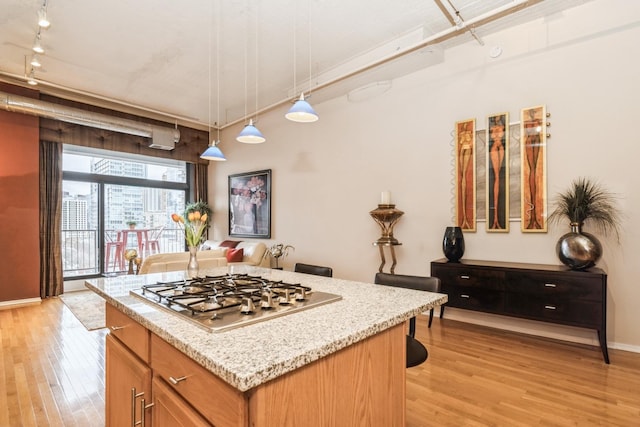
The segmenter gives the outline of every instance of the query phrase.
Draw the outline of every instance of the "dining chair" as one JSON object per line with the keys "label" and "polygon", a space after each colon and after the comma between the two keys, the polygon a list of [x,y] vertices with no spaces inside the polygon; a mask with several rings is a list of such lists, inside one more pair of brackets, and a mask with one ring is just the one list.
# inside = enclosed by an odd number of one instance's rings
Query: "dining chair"
{"label": "dining chair", "polygon": [[296,263],[294,266],[294,272],[304,273],[309,274],[327,277],[332,277],[332,268],[330,267],[320,266],[308,264],[300,263]]}
{"label": "dining chair", "polygon": [[[376,284],[424,291],[437,292],[440,290],[440,280],[434,277],[414,276],[383,273],[377,273],[374,282]],[[414,316],[409,322],[409,332],[406,338],[406,366],[407,368],[419,365],[428,359],[428,352],[425,346],[419,341],[415,337],[416,320]],[[428,327],[431,327],[433,315],[433,309],[431,309]]]}

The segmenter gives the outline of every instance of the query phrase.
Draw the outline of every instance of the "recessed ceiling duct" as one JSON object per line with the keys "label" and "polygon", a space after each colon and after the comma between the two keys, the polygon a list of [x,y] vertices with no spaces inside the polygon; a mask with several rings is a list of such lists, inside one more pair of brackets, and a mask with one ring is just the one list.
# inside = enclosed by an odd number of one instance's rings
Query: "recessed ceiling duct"
{"label": "recessed ceiling duct", "polygon": [[7,93],[0,91],[0,105],[7,111],[24,113],[81,125],[106,130],[144,137],[153,139],[149,147],[167,150],[173,150],[180,137],[179,129],[158,126],[126,119],[64,106],[53,103]]}

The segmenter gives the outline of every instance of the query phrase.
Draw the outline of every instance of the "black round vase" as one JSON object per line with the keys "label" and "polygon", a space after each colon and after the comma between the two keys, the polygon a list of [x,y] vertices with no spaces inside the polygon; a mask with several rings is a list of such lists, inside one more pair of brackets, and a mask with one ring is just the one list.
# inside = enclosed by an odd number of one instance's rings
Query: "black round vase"
{"label": "black round vase", "polygon": [[444,235],[442,247],[445,256],[449,261],[456,262],[463,256],[465,248],[464,239],[461,227],[446,227]]}

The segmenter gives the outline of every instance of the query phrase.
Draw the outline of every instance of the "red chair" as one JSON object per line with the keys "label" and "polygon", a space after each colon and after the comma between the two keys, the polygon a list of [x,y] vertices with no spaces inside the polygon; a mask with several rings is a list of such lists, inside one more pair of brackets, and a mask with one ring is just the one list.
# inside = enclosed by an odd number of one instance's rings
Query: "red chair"
{"label": "red chair", "polygon": [[[109,270],[110,261],[112,250],[114,253],[113,264],[114,271],[124,271],[124,254],[125,242],[123,238],[122,232],[117,232],[115,240],[110,233],[106,231],[105,234],[105,271]],[[118,270],[115,269],[118,267]]]}
{"label": "red chair", "polygon": [[156,253],[159,253],[160,251],[159,239],[165,227],[165,226],[160,227],[160,228],[152,230],[145,241],[143,241],[142,246],[143,249],[142,252],[146,256]]}

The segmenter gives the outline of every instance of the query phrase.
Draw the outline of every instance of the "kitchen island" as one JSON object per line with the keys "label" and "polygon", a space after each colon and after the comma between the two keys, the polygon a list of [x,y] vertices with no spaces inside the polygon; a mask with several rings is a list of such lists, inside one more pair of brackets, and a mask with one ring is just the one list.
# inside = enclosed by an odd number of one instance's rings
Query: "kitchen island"
{"label": "kitchen island", "polygon": [[[159,308],[129,293],[143,285],[183,279],[183,272],[164,273],[88,280],[85,285],[107,301],[107,325],[111,330],[107,340],[107,425],[117,425],[124,417],[150,425],[186,425],[249,426],[405,425],[405,352],[406,320],[447,301],[446,295],[390,287],[276,270],[254,269],[249,274],[268,274],[272,279],[300,283],[317,291],[341,295],[341,300],[224,332],[211,332],[163,308]],[[227,268],[207,270],[210,275],[227,274]],[[124,393],[126,408],[120,408]],[[139,387],[127,386],[129,379]]]}

